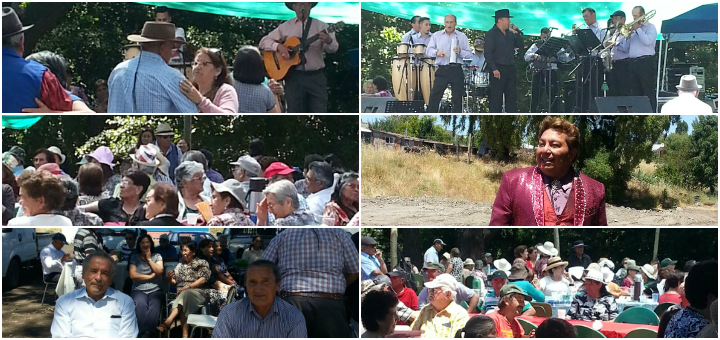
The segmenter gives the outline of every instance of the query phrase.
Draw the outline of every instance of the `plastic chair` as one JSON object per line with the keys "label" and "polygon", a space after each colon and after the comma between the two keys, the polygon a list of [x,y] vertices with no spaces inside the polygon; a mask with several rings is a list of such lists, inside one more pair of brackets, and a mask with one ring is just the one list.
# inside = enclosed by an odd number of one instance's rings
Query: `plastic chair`
{"label": "plastic chair", "polygon": [[553,313],[552,307],[549,303],[541,302],[531,302],[531,306],[536,309],[536,316],[545,317],[552,317],[553,315],[552,311]]}
{"label": "plastic chair", "polygon": [[214,329],[217,321],[217,317],[208,315],[190,314],[187,319],[187,324],[191,327],[190,338],[194,338],[194,333],[197,328],[200,328],[200,336],[202,339],[202,329],[208,329],[210,330]]}
{"label": "plastic chair", "polygon": [[529,321],[525,320],[521,318],[516,318],[516,320],[518,320],[524,331],[524,334],[527,335],[533,330],[537,329],[537,325],[536,325]]}
{"label": "plastic chair", "polygon": [[657,331],[652,330],[650,329],[640,328],[638,329],[632,330],[632,331],[627,334],[626,334],[625,338],[656,338],[657,336]]}
{"label": "plastic chair", "polygon": [[659,304],[654,310],[655,314],[659,317],[660,317],[671,307],[676,304],[671,302],[667,302],[665,303]]}
{"label": "plastic chair", "polygon": [[627,323],[636,324],[651,325],[658,326],[660,321],[658,317],[655,312],[649,309],[642,307],[634,307],[624,311],[618,315],[614,322],[619,323]]}
{"label": "plastic chair", "polygon": [[464,285],[469,288],[474,289],[474,283],[475,277],[471,276],[468,276],[464,281]]}
{"label": "plastic chair", "polygon": [[606,338],[606,336],[602,334],[602,333],[590,327],[582,325],[574,325],[575,330],[576,329],[578,339],[579,338]]}
{"label": "plastic chair", "polygon": [[424,280],[421,274],[415,274],[413,275],[416,285],[416,287],[414,287],[417,294],[419,294],[422,290],[424,286]]}

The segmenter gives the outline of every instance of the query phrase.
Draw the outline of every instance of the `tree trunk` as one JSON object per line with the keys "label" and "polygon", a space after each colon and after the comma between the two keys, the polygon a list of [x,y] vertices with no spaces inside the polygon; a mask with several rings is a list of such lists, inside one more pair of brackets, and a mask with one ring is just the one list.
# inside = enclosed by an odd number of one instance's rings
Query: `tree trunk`
{"label": "tree trunk", "polygon": [[653,255],[652,259],[656,259],[658,254],[659,242],[660,232],[660,228],[656,228],[655,233],[654,244],[653,251]]}
{"label": "tree trunk", "polygon": [[192,140],[191,136],[192,128],[192,115],[185,115],[184,118],[184,130],[183,137],[187,143],[189,147],[193,148],[192,147]]}
{"label": "tree trunk", "polygon": [[472,142],[472,134],[468,133],[468,148],[467,163],[470,164],[471,162],[471,152],[472,146],[471,148]]}
{"label": "tree trunk", "polygon": [[69,10],[74,4],[70,2],[46,2],[28,3],[24,10],[20,7],[20,2],[15,2],[12,6],[20,18],[24,26],[34,24],[33,28],[24,32],[25,36],[25,53],[24,57],[32,53],[35,46],[45,34],[54,28],[58,20],[64,17]]}
{"label": "tree trunk", "polygon": [[559,255],[560,253],[560,249],[559,232],[559,228],[553,228],[554,234],[554,243],[555,247],[558,251]]}
{"label": "tree trunk", "polygon": [[398,228],[391,228],[390,233],[390,262],[391,266],[389,270],[390,271],[394,268],[395,268],[398,262],[398,254],[397,250],[398,238]]}
{"label": "tree trunk", "polygon": [[420,243],[420,237],[418,228],[398,228],[399,235],[402,239],[402,251],[398,253],[404,257],[410,257],[412,263],[420,269],[422,268],[424,264],[423,261],[424,249]]}
{"label": "tree trunk", "polygon": [[469,258],[476,260],[481,258],[485,251],[485,233],[489,230],[485,228],[466,228],[462,230],[460,244],[461,256],[464,258]]}

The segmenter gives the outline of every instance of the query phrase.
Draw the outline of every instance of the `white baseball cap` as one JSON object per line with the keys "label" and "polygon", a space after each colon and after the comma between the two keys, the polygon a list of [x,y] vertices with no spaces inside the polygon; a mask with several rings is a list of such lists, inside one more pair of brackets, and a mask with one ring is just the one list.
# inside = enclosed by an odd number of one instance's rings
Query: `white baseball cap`
{"label": "white baseball cap", "polygon": [[451,275],[446,273],[438,276],[432,281],[426,282],[425,281],[424,286],[430,289],[442,287],[446,287],[453,291],[453,292],[457,291],[457,280]]}

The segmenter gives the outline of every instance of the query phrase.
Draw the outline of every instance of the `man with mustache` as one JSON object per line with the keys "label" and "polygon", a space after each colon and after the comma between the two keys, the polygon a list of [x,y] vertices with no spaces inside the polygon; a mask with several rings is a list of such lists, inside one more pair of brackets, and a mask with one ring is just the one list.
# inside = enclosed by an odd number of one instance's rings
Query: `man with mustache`
{"label": "man with mustache", "polygon": [[569,121],[555,117],[546,117],[540,125],[538,145],[536,151],[536,166],[508,171],[503,176],[492,210],[490,225],[495,226],[511,225],[516,226],[556,226],[607,225],[605,209],[605,189],[603,184],[573,169],[572,164],[578,157],[580,135],[577,127]]}
{"label": "man with mustache", "polygon": [[101,338],[135,338],[139,332],[136,318],[134,301],[128,296],[110,287],[114,277],[114,260],[107,254],[100,249],[91,253],[84,259],[82,275],[86,287],[76,290],[61,297],[56,303],[51,331],[53,337],[66,338],[80,338],[84,337]]}

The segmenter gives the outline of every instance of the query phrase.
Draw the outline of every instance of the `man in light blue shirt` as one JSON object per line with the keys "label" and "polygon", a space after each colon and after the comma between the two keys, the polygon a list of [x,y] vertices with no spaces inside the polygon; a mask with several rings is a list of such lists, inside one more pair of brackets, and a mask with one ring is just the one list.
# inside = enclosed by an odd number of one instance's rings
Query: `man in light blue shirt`
{"label": "man in light blue shirt", "polygon": [[440,239],[435,239],[432,246],[426,250],[424,256],[424,260],[423,269],[427,268],[429,264],[434,263],[439,263],[438,253],[442,250],[444,245],[447,245]]}
{"label": "man in light blue shirt", "polygon": [[[646,96],[649,98],[653,113],[656,112],[657,101],[654,83],[655,79],[653,74],[654,68],[652,58],[655,54],[655,47],[657,36],[657,31],[655,26],[651,23],[647,21],[641,25],[636,22],[630,29],[634,31],[630,36],[629,40],[622,37],[617,46],[617,50],[628,54],[629,67],[625,76],[630,85],[630,91],[633,96]],[[636,20],[645,14],[645,9],[641,6],[635,6],[632,11],[633,18]]]}
{"label": "man in light blue shirt", "polygon": [[178,71],[167,65],[172,56],[176,44],[184,44],[183,40],[175,38],[175,27],[172,23],[155,22],[145,22],[141,35],[128,35],[128,40],[140,43],[142,51],[139,56],[116,66],[109,77],[108,86],[109,92],[108,113],[197,113],[198,109],[196,105],[180,92],[180,82],[187,79]]}
{"label": "man in light blue shirt", "polygon": [[475,38],[473,45],[475,53],[473,53],[471,57],[472,61],[470,65],[473,66],[478,66],[480,72],[484,72],[486,61],[484,53],[484,40],[481,38]]}
{"label": "man in light blue shirt", "polygon": [[411,30],[405,33],[401,40],[401,43],[405,43],[414,44],[414,36],[420,32],[420,24],[419,22],[420,16],[415,16],[411,17],[410,21],[412,28]]}
{"label": "man in light blue shirt", "polygon": [[382,253],[376,249],[377,242],[371,237],[366,236],[361,238],[361,280],[375,279],[377,276],[387,274],[387,267],[382,258]]}
{"label": "man in light blue shirt", "polygon": [[419,26],[420,28],[418,33],[414,35],[413,40],[415,44],[423,44],[427,46],[429,44],[432,34],[430,31],[431,26],[430,19],[426,17],[419,18]]}
{"label": "man in light blue shirt", "polygon": [[[608,82],[609,90],[608,92],[610,96],[629,96],[630,91],[627,87],[627,83],[624,75],[629,72],[628,68],[629,54],[619,50],[617,44],[611,48],[612,69],[608,74]],[[626,20],[625,12],[618,10],[611,15],[612,25],[616,27],[620,24],[625,24]],[[608,35],[609,38],[611,34],[614,36],[613,41],[619,42],[622,38],[623,41],[625,37],[619,34],[616,29],[612,29]]]}
{"label": "man in light blue shirt", "polygon": [[62,296],[56,303],[51,329],[52,338],[80,338],[84,337],[99,338],[135,338],[138,334],[138,327],[135,312],[135,304],[130,297],[109,287],[114,277],[114,260],[102,250],[98,250],[86,257],[83,263],[83,277],[86,287],[73,291]]}
{"label": "man in light blue shirt", "polygon": [[435,82],[432,87],[427,112],[437,113],[439,109],[439,103],[449,83],[452,87],[452,113],[458,113],[462,112],[462,98],[465,92],[464,75],[462,68],[462,59],[471,57],[472,53],[467,36],[463,33],[456,30],[456,17],[451,14],[445,17],[445,30],[433,33],[426,49],[425,54],[430,57],[435,57],[435,65],[437,68],[435,75]]}

